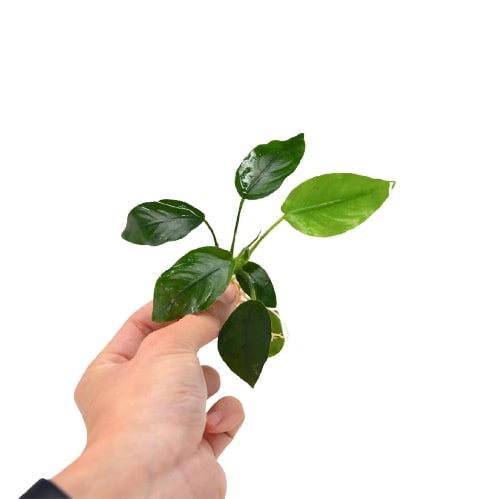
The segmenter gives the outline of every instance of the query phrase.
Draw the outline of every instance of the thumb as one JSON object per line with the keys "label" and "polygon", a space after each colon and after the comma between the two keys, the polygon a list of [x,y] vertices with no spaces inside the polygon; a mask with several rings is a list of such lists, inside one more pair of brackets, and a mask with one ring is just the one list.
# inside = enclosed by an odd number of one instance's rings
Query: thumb
{"label": "thumb", "polygon": [[181,350],[193,353],[197,353],[199,349],[217,337],[222,326],[232,312],[239,305],[239,290],[234,284],[230,284],[226,291],[207,309],[198,313],[190,314],[151,333],[145,341],[149,344],[154,343],[153,351],[160,355],[168,352]]}

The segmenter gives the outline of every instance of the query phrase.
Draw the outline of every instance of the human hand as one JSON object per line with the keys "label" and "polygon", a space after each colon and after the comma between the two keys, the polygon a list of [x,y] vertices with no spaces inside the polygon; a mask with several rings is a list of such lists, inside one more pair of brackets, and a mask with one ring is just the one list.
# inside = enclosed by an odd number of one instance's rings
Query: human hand
{"label": "human hand", "polygon": [[219,374],[212,368],[200,365],[197,355],[199,349],[216,338],[223,323],[237,304],[240,295],[232,284],[220,299],[207,310],[165,325],[150,321],[152,304],[148,304],[132,315],[116,335],[90,365],[76,388],[75,399],[83,417],[87,430],[87,444],[80,457],[51,480],[74,499],[89,497],[103,499],[155,497],[182,499],[193,498],[212,499],[225,497],[226,487],[225,475],[217,459],[230,442],[243,422],[244,414],[240,401],[232,397],[223,397],[206,412],[206,400],[217,392],[220,386]]}

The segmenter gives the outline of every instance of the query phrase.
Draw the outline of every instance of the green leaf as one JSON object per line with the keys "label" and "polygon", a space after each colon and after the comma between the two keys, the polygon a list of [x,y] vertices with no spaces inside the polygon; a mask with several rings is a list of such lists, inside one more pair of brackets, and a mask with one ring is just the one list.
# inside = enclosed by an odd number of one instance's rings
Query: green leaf
{"label": "green leaf", "polygon": [[193,250],[182,257],[170,268],[161,275],[156,282],[153,301],[153,321],[162,322],[178,319],[185,315],[203,310],[210,306],[226,290],[234,270],[235,263],[230,253],[222,248],[209,246]]}
{"label": "green leaf", "polygon": [[281,320],[279,315],[277,311],[267,309],[271,320],[271,342],[268,356],[271,357],[279,353],[282,349],[285,343],[285,339]]}
{"label": "green leaf", "polygon": [[235,182],[236,188],[241,198],[253,200],[265,197],[277,190],[288,176],[295,171],[305,152],[304,134],[303,133],[284,141],[275,140],[268,143],[259,145],[252,150],[241,163],[236,173]]}
{"label": "green leaf", "polygon": [[[276,299],[276,295],[271,281],[266,271],[262,267],[255,263],[250,261],[245,264],[241,269],[236,269],[236,276],[239,283],[246,294],[263,303],[265,306],[273,308],[277,306]],[[251,289],[253,288],[256,296],[252,296]]]}
{"label": "green leaf", "polygon": [[205,214],[184,201],[165,199],[160,201],[146,202],[138,205],[129,212],[126,226],[122,234],[122,238],[132,243],[144,245],[157,246],[169,241],[174,241],[182,238],[198,226],[205,220]]}
{"label": "green leaf", "polygon": [[254,387],[268,358],[271,338],[271,322],[269,314],[264,305],[257,301],[250,300],[241,304],[235,309],[222,327],[218,339],[218,350],[221,356],[231,370],[250,385]]}
{"label": "green leaf", "polygon": [[332,173],[314,177],[297,186],[288,196],[281,207],[285,220],[294,228],[307,235],[326,237],[337,235],[345,232],[358,226],[379,209],[388,196],[395,183],[391,181],[387,181],[349,173]]}

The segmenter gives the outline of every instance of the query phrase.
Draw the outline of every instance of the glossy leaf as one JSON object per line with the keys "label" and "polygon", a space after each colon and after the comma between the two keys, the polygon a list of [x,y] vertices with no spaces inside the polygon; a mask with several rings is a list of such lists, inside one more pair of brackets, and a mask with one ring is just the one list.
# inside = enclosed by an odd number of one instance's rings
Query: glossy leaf
{"label": "glossy leaf", "polygon": [[234,261],[229,251],[219,248],[210,246],[196,249],[191,251],[182,257],[170,268],[161,275],[156,282],[153,303],[153,320],[157,322],[163,322],[177,319],[185,315],[203,310],[210,306],[227,288],[234,270]]}
{"label": "glossy leaf", "polygon": [[138,205],[129,212],[126,226],[122,234],[123,239],[136,244],[155,246],[160,245],[166,242],[181,239],[198,226],[205,220],[205,215],[200,211],[189,204],[178,200],[163,199],[159,201],[147,202]]}
{"label": "glossy leaf", "polygon": [[233,312],[221,328],[218,339],[218,350],[221,356],[231,370],[250,385],[254,387],[268,358],[271,338],[271,323],[269,314],[264,305],[257,301],[251,300],[240,304]]}
{"label": "glossy leaf", "polygon": [[285,343],[285,339],[281,320],[279,315],[276,311],[272,310],[268,310],[269,315],[271,320],[271,341],[269,351],[269,358],[279,353],[282,349]]}
{"label": "glossy leaf", "polygon": [[252,200],[265,197],[277,190],[288,176],[295,171],[303,156],[305,149],[304,135],[303,133],[284,141],[275,140],[266,144],[262,144],[254,148],[241,163],[236,173],[235,186],[241,198]]}
{"label": "glossy leaf", "polygon": [[305,234],[314,236],[327,237],[343,233],[358,226],[379,209],[388,196],[393,186],[394,182],[348,173],[332,173],[311,178],[298,186],[288,195],[281,208],[285,220],[296,229]]}
{"label": "glossy leaf", "polygon": [[276,295],[271,281],[266,271],[259,265],[253,262],[247,262],[242,268],[243,272],[236,270],[236,276],[238,281],[245,293],[249,296],[251,296],[251,286],[256,294],[253,298],[261,302],[268,307],[274,308],[277,306],[276,299]]}

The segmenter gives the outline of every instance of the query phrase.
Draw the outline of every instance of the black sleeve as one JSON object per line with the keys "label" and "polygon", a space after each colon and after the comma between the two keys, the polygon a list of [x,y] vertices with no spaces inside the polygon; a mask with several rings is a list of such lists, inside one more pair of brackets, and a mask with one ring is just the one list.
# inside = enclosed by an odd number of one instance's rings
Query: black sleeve
{"label": "black sleeve", "polygon": [[67,495],[54,484],[48,480],[44,479],[40,479],[27,491],[18,499],[71,499]]}

